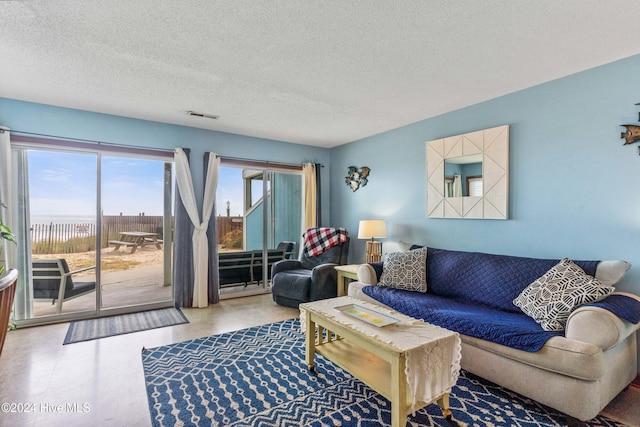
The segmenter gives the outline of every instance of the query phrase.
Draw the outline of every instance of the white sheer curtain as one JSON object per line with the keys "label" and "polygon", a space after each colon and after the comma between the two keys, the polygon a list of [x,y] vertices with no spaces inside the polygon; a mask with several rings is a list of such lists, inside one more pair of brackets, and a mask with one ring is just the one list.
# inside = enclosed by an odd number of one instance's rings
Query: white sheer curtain
{"label": "white sheer curtain", "polygon": [[27,149],[21,148],[17,149],[13,148],[11,160],[12,194],[12,211],[13,215],[12,230],[16,237],[17,245],[12,245],[16,255],[13,266],[19,270],[19,278],[14,301],[14,320],[30,319],[34,317],[33,308],[33,296],[31,264],[31,255],[32,251],[31,240],[29,180],[28,163],[28,154]]}
{"label": "white sheer curtain", "polygon": [[316,166],[311,163],[305,163],[302,167],[304,191],[304,212],[303,231],[305,231],[309,228],[317,226],[317,190],[316,175]]}
{"label": "white sheer curtain", "polygon": [[192,238],[193,247],[194,277],[193,307],[203,308],[208,306],[208,290],[207,286],[208,278],[207,264],[208,256],[208,242],[206,233],[214,205],[218,179],[220,160],[215,153],[210,153],[208,168],[206,172],[206,179],[203,200],[203,205],[202,219],[200,219],[197,206],[191,173],[186,155],[181,148],[177,148],[175,153],[176,175],[176,180],[184,206],[194,226],[194,230]]}

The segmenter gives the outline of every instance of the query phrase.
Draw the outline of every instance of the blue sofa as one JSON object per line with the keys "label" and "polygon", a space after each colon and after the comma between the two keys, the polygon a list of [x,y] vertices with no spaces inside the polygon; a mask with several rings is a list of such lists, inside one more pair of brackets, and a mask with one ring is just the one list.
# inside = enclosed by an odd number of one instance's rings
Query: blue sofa
{"label": "blue sofa", "polygon": [[[358,271],[358,281],[350,284],[349,295],[384,305],[403,313],[460,333],[462,340],[462,368],[582,421],[594,418],[615,396],[632,382],[637,373],[637,330],[640,326],[640,296],[615,293],[600,301],[578,307],[570,315],[564,331],[546,331],[534,320],[513,304],[513,300],[528,286],[560,261],[428,248],[425,267],[428,291],[424,293],[377,285],[384,267],[383,263],[362,264]],[[623,261],[574,261],[589,275],[595,277],[608,286],[612,286],[623,277],[630,265]]]}

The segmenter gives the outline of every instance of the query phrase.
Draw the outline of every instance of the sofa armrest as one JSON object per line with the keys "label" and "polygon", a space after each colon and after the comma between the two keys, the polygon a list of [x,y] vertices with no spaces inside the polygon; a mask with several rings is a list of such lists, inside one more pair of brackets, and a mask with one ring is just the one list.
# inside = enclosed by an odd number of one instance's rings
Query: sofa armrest
{"label": "sofa armrest", "polygon": [[568,318],[565,330],[565,334],[566,338],[594,344],[600,347],[604,351],[615,346],[640,328],[640,324],[633,324],[617,316],[613,313],[605,309],[588,305],[577,308]]}
{"label": "sofa armrest", "polygon": [[366,263],[360,265],[357,270],[358,282],[368,284],[374,285],[378,283],[377,276],[374,268],[370,264]]}
{"label": "sofa armrest", "polygon": [[369,296],[362,291],[362,288],[370,285],[365,283],[359,282],[350,282],[349,284],[348,291],[347,295],[354,298],[373,303],[379,305],[385,305],[380,302]]}

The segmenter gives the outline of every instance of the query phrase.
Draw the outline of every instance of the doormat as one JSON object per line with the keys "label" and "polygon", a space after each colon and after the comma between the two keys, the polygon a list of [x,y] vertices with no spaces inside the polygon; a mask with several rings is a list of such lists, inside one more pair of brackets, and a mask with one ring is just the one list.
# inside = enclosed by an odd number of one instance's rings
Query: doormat
{"label": "doormat", "polygon": [[64,340],[63,345],[113,336],[176,325],[190,322],[178,308],[167,308],[122,315],[91,319],[71,322],[68,331]]}

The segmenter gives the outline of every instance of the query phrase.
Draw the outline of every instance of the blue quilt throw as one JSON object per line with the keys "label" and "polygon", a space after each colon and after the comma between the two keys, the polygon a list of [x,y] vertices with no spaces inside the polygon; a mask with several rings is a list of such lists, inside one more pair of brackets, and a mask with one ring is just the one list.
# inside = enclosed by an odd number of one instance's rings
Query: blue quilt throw
{"label": "blue quilt throw", "polygon": [[[545,331],[531,318],[524,313],[508,312],[489,307],[466,299],[440,296],[432,294],[425,294],[377,286],[366,286],[362,289],[365,294],[398,311],[408,315],[459,333],[529,352],[539,351],[547,340],[554,336],[564,336],[561,332]],[[611,295],[607,299],[588,305],[604,308],[633,323],[640,321],[640,303],[634,299],[620,295]]]}
{"label": "blue quilt throw", "polygon": [[620,294],[613,294],[602,300],[597,302],[586,304],[586,306],[590,306],[599,307],[609,311],[615,314],[619,317],[631,323],[636,324],[640,322],[640,302],[634,298]]}
{"label": "blue quilt throw", "polygon": [[[460,333],[526,351],[534,352],[539,350],[550,337],[564,335],[560,332],[546,332],[541,326],[515,306],[512,301],[532,282],[544,274],[561,260],[549,259],[540,259],[428,248],[427,263],[428,294],[424,294],[375,286],[369,286],[362,289],[365,294],[403,313]],[[588,305],[605,309],[634,324],[640,323],[640,302],[633,298],[618,294]],[[573,261],[589,275],[595,275],[599,261]],[[384,263],[370,263],[379,279],[382,274]],[[414,245],[411,250],[421,247]]]}
{"label": "blue quilt throw", "polygon": [[497,343],[521,350],[532,352],[538,351],[550,337],[563,335],[561,333],[544,331],[533,319],[523,313],[507,312],[464,299],[434,295],[394,289],[380,286],[365,286],[362,291],[367,295],[396,310],[408,315],[459,333]]}

